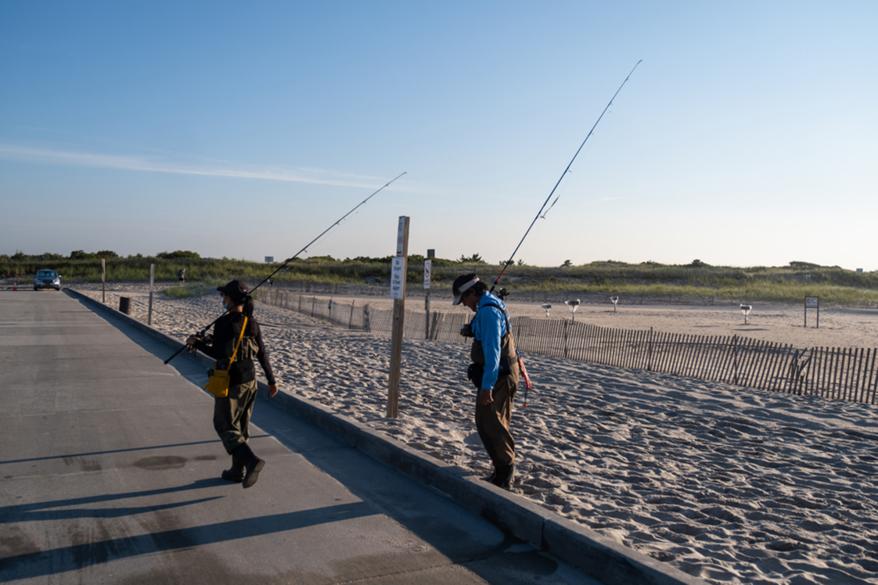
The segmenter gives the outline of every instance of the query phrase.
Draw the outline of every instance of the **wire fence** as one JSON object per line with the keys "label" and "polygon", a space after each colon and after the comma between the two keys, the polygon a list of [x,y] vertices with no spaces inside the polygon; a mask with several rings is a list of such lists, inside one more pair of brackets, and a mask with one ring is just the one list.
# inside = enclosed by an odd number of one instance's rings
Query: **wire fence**
{"label": "wire fence", "polygon": [[[631,369],[638,369],[785,393],[820,396],[829,399],[878,404],[878,348],[817,347],[802,349],[790,345],[737,336],[705,336],[642,330],[607,328],[568,320],[516,317],[510,320],[518,348],[524,352]],[[341,326],[387,337],[392,332],[393,312],[356,301],[341,303],[326,297],[306,296],[279,289],[262,289],[259,296],[263,302],[320,318]],[[459,343],[468,343],[459,330],[469,321],[469,315],[461,313],[406,311],[404,319],[404,338]]]}

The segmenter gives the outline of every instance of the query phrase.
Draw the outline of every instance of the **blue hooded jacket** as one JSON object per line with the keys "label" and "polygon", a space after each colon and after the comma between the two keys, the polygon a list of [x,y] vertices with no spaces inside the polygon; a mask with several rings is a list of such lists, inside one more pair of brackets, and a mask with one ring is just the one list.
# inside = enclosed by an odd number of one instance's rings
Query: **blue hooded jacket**
{"label": "blue hooded jacket", "polygon": [[484,360],[484,368],[480,391],[490,391],[496,383],[499,376],[501,344],[503,336],[507,334],[506,306],[504,302],[490,292],[486,292],[480,297],[477,310],[471,324],[474,338],[482,344]]}

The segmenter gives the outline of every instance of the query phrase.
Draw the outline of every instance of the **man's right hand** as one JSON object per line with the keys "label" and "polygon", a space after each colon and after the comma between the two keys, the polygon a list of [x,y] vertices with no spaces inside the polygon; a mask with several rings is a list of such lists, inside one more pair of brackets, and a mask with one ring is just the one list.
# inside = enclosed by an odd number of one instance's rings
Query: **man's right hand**
{"label": "man's right hand", "polygon": [[490,390],[486,391],[479,391],[478,401],[479,405],[484,406],[490,406],[493,402],[492,392]]}

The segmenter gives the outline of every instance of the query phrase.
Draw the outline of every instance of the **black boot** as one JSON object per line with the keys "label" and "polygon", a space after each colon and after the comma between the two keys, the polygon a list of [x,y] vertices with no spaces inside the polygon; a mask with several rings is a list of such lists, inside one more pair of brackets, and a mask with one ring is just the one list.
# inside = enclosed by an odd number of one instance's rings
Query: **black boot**
{"label": "black boot", "polygon": [[489,476],[482,477],[481,479],[488,482],[493,484],[494,483],[496,478],[497,472],[496,467]]}
{"label": "black boot", "polygon": [[259,474],[265,466],[265,462],[257,457],[250,448],[248,444],[244,443],[234,450],[239,453],[240,459],[243,463],[245,472],[242,484],[245,489],[251,487],[257,482]]}
{"label": "black boot", "polygon": [[514,464],[502,465],[497,467],[496,474],[492,483],[503,489],[510,490],[512,485],[512,481],[514,472]]}
{"label": "black boot", "polygon": [[221,479],[235,483],[241,483],[244,478],[244,466],[240,459],[238,450],[236,449],[232,454],[232,464],[231,468],[222,472]]}

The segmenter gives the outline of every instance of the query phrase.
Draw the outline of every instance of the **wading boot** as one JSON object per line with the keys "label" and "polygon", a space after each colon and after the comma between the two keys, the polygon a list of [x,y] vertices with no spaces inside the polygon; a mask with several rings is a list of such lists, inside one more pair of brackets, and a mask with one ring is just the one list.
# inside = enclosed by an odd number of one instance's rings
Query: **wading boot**
{"label": "wading boot", "polygon": [[506,490],[511,490],[512,482],[514,471],[514,465],[509,465],[502,465],[497,467],[496,475],[495,475],[493,483],[499,487]]}
{"label": "wading boot", "polygon": [[235,483],[241,483],[244,478],[244,466],[240,459],[237,449],[232,454],[232,464],[231,468],[222,472],[221,477],[224,480]]}
{"label": "wading boot", "polygon": [[257,482],[259,474],[265,466],[265,462],[257,457],[252,451],[247,443],[242,443],[235,451],[239,453],[242,463],[243,461],[245,474],[242,483],[245,489],[251,487]]}

